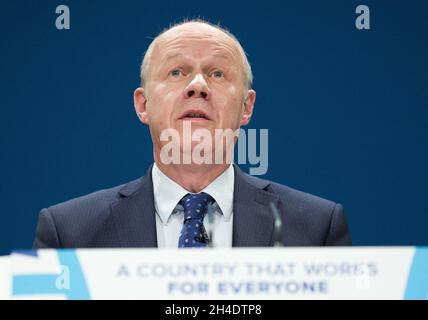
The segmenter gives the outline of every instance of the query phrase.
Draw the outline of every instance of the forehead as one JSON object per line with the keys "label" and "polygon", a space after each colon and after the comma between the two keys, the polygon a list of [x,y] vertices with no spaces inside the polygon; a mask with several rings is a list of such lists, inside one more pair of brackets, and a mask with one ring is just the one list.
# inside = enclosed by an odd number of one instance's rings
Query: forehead
{"label": "forehead", "polygon": [[153,57],[160,60],[180,54],[191,54],[196,57],[203,58],[209,55],[214,55],[232,60],[239,60],[240,56],[240,52],[234,39],[222,31],[218,29],[208,25],[200,23],[189,23],[172,28],[167,31],[156,40]]}

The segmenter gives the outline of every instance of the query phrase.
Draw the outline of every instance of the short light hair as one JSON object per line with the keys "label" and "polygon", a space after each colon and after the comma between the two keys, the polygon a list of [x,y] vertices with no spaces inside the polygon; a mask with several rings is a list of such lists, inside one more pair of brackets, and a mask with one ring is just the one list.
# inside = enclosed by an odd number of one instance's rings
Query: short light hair
{"label": "short light hair", "polygon": [[217,29],[224,33],[232,39],[235,43],[240,53],[242,60],[243,73],[244,83],[244,87],[248,90],[252,88],[253,78],[252,70],[246,54],[240,43],[236,37],[228,30],[222,27],[218,24],[216,25],[204,20],[200,19],[190,19],[172,25],[164,30],[156,36],[150,44],[143,58],[140,71],[141,85],[144,89],[149,79],[149,72],[151,56],[156,42],[158,38],[171,29],[175,27],[189,23],[200,23],[208,25]]}

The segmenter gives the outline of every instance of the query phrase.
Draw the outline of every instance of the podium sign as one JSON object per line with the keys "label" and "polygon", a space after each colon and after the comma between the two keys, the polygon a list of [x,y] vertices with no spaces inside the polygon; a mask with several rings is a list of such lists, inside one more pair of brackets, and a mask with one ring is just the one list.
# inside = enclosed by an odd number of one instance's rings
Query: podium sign
{"label": "podium sign", "polygon": [[170,250],[164,249],[76,249],[27,251],[13,253],[10,258],[12,281],[11,298],[16,299],[40,298],[61,299],[195,299],[326,299],[428,299],[428,247],[345,247],[313,248],[275,248],[191,249]]}

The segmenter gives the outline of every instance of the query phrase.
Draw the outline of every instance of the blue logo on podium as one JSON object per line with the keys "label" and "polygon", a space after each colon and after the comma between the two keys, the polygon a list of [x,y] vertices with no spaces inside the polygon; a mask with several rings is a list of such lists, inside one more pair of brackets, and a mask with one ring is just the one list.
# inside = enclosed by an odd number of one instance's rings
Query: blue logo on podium
{"label": "blue logo on podium", "polygon": [[[86,283],[82,269],[75,250],[58,250],[56,252],[61,266],[66,267],[69,271],[69,286],[65,288],[58,287],[57,282],[61,274],[40,274],[14,275],[13,280],[12,289],[13,295],[25,295],[60,294],[65,295],[67,299],[74,300],[87,300],[91,298]],[[38,259],[37,251],[15,251],[15,253],[28,255]]]}

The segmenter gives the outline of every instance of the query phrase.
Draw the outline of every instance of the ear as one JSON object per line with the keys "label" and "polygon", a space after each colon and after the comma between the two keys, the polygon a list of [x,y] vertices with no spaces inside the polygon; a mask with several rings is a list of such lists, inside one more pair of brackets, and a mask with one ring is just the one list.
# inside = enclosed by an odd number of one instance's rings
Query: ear
{"label": "ear", "polygon": [[147,100],[144,88],[140,87],[134,91],[134,107],[137,115],[141,122],[148,125],[149,124],[148,117],[147,108],[146,110],[147,104]]}
{"label": "ear", "polygon": [[244,108],[240,125],[243,126],[247,125],[250,121],[250,119],[252,115],[256,97],[256,92],[253,90],[248,90],[247,96],[244,102]]}

